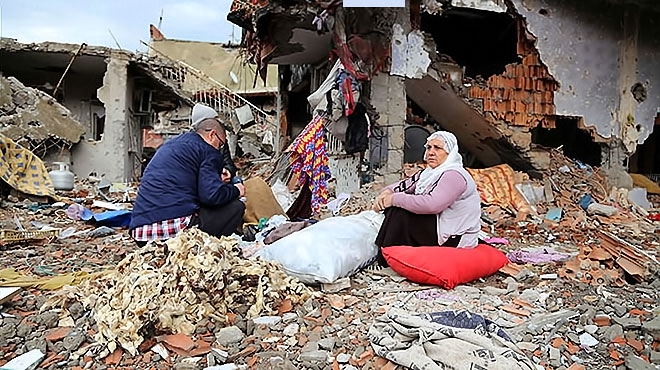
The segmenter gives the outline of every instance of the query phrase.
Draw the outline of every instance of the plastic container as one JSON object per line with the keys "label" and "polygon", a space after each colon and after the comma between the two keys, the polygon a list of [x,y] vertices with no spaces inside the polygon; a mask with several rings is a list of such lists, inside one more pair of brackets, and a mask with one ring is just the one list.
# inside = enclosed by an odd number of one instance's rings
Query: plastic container
{"label": "plastic container", "polygon": [[68,163],[62,162],[54,162],[55,169],[49,172],[50,177],[53,183],[55,190],[59,190],[68,191],[73,190],[74,186],[74,174],[70,171]]}

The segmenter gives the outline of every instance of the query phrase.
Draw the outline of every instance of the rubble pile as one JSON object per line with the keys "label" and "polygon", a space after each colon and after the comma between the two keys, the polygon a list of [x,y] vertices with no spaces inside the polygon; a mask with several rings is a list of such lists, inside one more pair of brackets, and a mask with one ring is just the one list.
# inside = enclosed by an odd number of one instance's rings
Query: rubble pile
{"label": "rubble pile", "polygon": [[111,353],[116,349],[116,342],[134,356],[137,352],[138,346],[145,340],[143,331],[150,326],[158,332],[193,334],[200,320],[211,319],[219,324],[227,322],[230,311],[251,318],[264,314],[275,314],[281,305],[294,305],[305,301],[311,294],[307,287],[288,276],[273,264],[262,261],[249,261],[241,258],[237,249],[237,241],[225,238],[219,240],[193,228],[164,243],[153,243],[130,254],[105,276],[94,280],[89,280],[76,287],[68,287],[54,296],[52,304],[64,304],[68,299],[75,298],[92,310],[98,329],[95,339],[98,343],[106,345]]}
{"label": "rubble pile", "polygon": [[60,104],[47,94],[39,90],[27,87],[14,77],[7,78],[0,76],[0,132],[15,141],[26,139],[30,140],[30,145],[26,145],[31,150],[36,150],[35,146],[49,139],[54,138],[70,145],[79,142],[80,138],[85,132],[85,128],[71,116],[71,112],[67,108]]}

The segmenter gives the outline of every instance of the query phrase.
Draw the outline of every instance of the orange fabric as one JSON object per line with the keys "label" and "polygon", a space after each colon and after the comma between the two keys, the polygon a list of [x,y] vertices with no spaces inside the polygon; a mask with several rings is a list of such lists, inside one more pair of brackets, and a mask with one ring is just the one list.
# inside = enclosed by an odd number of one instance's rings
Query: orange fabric
{"label": "orange fabric", "polygon": [[511,208],[519,212],[531,212],[531,208],[522,195],[515,186],[515,174],[512,168],[505,164],[495,166],[483,169],[466,169],[473,177],[479,191],[482,203],[500,206],[504,208]]}

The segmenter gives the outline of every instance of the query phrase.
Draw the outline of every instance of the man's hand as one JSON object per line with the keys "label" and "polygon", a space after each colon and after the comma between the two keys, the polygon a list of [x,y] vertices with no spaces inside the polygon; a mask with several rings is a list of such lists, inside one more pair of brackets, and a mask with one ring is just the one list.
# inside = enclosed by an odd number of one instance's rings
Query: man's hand
{"label": "man's hand", "polygon": [[239,190],[239,197],[241,197],[245,196],[245,188],[243,184],[242,183],[238,183],[233,185]]}
{"label": "man's hand", "polygon": [[231,174],[228,169],[224,168],[222,172],[221,177],[222,182],[226,184],[230,182],[231,180]]}

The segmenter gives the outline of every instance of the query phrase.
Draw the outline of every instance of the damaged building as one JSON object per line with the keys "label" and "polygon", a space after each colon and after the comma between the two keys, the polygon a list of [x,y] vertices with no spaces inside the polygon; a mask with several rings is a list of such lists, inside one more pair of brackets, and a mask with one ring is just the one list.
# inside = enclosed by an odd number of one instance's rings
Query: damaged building
{"label": "damaged building", "polygon": [[[279,121],[278,100],[278,68],[275,64],[268,67],[269,77],[264,81],[258,80],[254,65],[248,62],[238,46],[234,45],[166,38],[159,29],[151,24],[150,33],[149,55],[183,65],[197,77],[183,75],[180,86],[182,90],[188,92],[194,101],[217,107],[217,111],[224,116],[224,120],[233,124],[235,130],[229,136],[232,152],[236,155],[247,154],[257,158],[272,154],[278,150],[280,143],[276,141],[279,135],[271,129],[262,125],[267,121],[269,126]],[[191,106],[184,103],[179,109],[161,112],[153,129],[146,132],[147,136],[159,139],[170,137],[188,129]],[[264,135],[261,130],[270,131],[270,135]],[[253,127],[256,122],[262,123],[261,127]],[[155,140],[157,145],[163,140]],[[240,138],[236,137],[240,130]]]}
{"label": "damaged building", "polygon": [[243,41],[262,77],[266,77],[268,64],[280,64],[283,121],[282,132],[294,136],[313,116],[306,98],[320,87],[332,66],[331,60],[338,59],[361,85],[360,100],[366,104],[373,125],[369,160],[389,182],[397,180],[403,163],[422,160],[418,149],[432,130],[443,129],[454,132],[459,140],[466,164],[473,167],[484,167],[505,163],[534,175],[548,168],[550,159],[549,147],[560,147],[566,155],[588,165],[599,166],[607,173],[611,185],[632,187],[627,171],[653,175],[660,171],[654,127],[659,122],[660,94],[660,24],[656,21],[660,6],[650,0],[538,1],[504,0],[461,1],[409,0],[406,8],[344,8],[341,1],[256,1],[234,0],[227,19],[245,29]]}
{"label": "damaged building", "polygon": [[[0,81],[0,132],[25,145],[49,163],[62,161],[71,163],[71,170],[81,179],[94,174],[112,182],[130,182],[140,178],[145,163],[144,148],[149,146],[150,132],[157,127],[173,135],[189,128],[189,109],[197,102],[208,104],[218,111],[226,113],[236,134],[254,137],[256,151],[272,153],[278,150],[278,126],[275,112],[267,113],[218,81],[182,61],[158,55],[137,54],[121,50],[104,47],[46,42],[38,44],[23,44],[11,39],[3,38],[0,43],[0,73],[3,77]],[[270,100],[275,100],[272,91],[264,91]]]}

